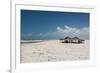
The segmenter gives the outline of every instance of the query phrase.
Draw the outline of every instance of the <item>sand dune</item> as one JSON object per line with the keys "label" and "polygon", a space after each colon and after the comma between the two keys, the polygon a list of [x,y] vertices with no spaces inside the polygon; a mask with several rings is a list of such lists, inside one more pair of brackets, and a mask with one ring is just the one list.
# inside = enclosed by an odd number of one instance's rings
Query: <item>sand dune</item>
{"label": "sand dune", "polygon": [[38,42],[40,43],[35,43],[21,44],[21,63],[27,63],[36,62],[40,62],[55,61],[66,61],[81,60],[85,60],[89,59],[89,40],[87,40],[82,44],[78,44],[66,43],[62,43],[58,41],[60,40],[47,40],[49,41]]}

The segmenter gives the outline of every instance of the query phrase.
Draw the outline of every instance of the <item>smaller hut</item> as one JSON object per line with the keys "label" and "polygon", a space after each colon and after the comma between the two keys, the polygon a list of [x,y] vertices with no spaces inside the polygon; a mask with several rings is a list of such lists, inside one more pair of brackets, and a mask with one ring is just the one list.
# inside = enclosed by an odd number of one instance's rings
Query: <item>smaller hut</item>
{"label": "smaller hut", "polygon": [[71,41],[72,41],[70,37],[65,37],[64,40],[65,38],[65,43],[71,43]]}
{"label": "smaller hut", "polygon": [[71,43],[71,38],[69,37],[65,37],[64,39],[60,39],[62,43]]}

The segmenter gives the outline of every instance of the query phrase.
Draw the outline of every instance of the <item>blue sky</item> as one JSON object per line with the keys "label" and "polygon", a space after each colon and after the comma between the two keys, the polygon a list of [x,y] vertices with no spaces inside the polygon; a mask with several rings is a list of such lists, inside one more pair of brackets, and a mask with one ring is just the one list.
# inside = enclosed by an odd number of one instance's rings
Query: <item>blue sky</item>
{"label": "blue sky", "polygon": [[[85,13],[69,12],[63,12],[47,11],[43,11],[27,10],[21,10],[21,38],[24,39],[36,39],[34,40],[43,39],[57,39],[62,38],[66,36],[76,36],[80,35],[82,37],[86,37],[85,39],[89,38],[89,13]],[[76,35],[75,35],[76,33],[81,33]],[[82,34],[85,33],[85,35]]]}

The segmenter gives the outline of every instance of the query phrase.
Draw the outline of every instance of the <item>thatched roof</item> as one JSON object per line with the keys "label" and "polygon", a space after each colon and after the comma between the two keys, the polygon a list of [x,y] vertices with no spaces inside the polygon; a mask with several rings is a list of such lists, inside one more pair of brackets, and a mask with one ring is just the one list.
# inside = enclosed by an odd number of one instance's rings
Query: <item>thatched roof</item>
{"label": "thatched roof", "polygon": [[68,37],[63,38],[66,39],[71,39],[71,38],[67,36]]}
{"label": "thatched roof", "polygon": [[77,37],[72,37],[75,39],[80,39]]}
{"label": "thatched roof", "polygon": [[72,39],[77,40],[81,40],[81,39],[77,37],[73,37]]}

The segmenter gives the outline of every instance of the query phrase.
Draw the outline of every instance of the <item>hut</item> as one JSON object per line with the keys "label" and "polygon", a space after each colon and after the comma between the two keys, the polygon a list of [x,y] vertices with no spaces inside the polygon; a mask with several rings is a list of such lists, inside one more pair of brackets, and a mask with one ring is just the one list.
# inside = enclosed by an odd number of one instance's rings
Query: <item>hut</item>
{"label": "hut", "polygon": [[71,43],[71,41],[72,41],[70,37],[65,37],[64,40],[65,38],[65,43]]}
{"label": "hut", "polygon": [[72,38],[71,44],[72,43],[83,43],[84,40],[81,39],[77,37],[76,37]]}
{"label": "hut", "polygon": [[71,43],[71,41],[72,41],[70,37],[65,37],[64,39],[60,39],[62,43]]}

